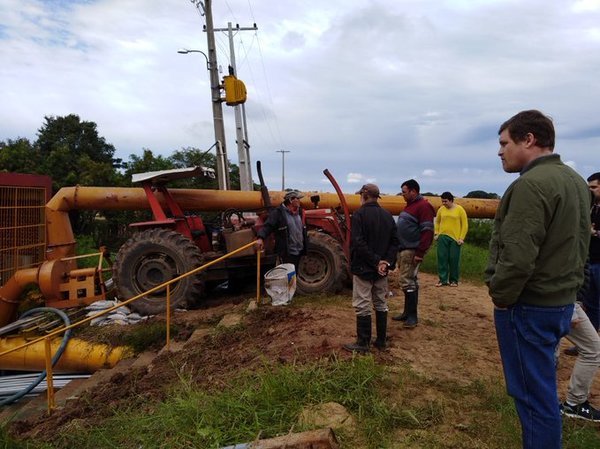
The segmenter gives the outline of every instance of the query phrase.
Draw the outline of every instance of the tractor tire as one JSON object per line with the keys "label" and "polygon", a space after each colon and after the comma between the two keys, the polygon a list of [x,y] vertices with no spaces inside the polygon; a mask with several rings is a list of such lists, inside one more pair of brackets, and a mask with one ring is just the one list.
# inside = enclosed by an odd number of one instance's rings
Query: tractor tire
{"label": "tractor tire", "polygon": [[318,293],[338,293],[345,285],[349,277],[348,263],[343,251],[342,247],[338,241],[330,235],[317,231],[309,231],[309,242],[307,250],[307,254],[300,258],[297,276],[297,292],[302,295]]}
{"label": "tractor tire", "polygon": [[[186,237],[174,231],[165,229],[149,229],[134,235],[121,247],[116,257],[113,267],[113,274],[119,297],[125,300],[129,299],[194,269],[198,267],[204,262],[200,249]],[[193,303],[204,294],[204,273],[200,273],[187,277],[171,285],[170,290],[170,305],[172,309],[177,307],[184,308]],[[166,311],[166,288],[148,294],[144,298],[130,303],[130,308],[142,315],[151,315]]]}

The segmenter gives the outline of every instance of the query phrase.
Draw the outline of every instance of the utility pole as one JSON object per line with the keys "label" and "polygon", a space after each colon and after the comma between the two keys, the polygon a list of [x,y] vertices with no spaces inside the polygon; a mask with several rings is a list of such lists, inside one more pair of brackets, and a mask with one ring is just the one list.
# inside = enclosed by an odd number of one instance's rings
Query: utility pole
{"label": "utility pole", "polygon": [[[236,128],[236,138],[238,150],[238,154],[240,181],[240,190],[245,191],[253,191],[253,186],[252,175],[246,122],[245,117],[245,104],[234,106],[234,113]],[[230,21],[227,28],[215,28],[214,31],[222,31],[228,33],[230,49],[230,75],[237,76],[237,72],[235,54],[233,39],[233,28]],[[258,29],[255,23],[252,27],[241,27],[236,24],[235,31],[254,31]],[[242,113],[245,119],[242,122]]]}
{"label": "utility pole", "polygon": [[[231,186],[230,182],[229,165],[227,157],[222,105],[220,91],[220,85],[216,52],[211,4],[213,0],[204,0],[204,11],[206,18],[206,23],[205,30],[207,34],[208,56],[211,88],[214,129],[216,142],[217,164],[217,177],[220,190],[230,190]],[[198,0],[197,3],[202,4]]]}
{"label": "utility pole", "polygon": [[282,154],[282,191],[285,191],[285,153],[289,153],[291,151],[289,150],[276,150],[276,152],[278,152]]}

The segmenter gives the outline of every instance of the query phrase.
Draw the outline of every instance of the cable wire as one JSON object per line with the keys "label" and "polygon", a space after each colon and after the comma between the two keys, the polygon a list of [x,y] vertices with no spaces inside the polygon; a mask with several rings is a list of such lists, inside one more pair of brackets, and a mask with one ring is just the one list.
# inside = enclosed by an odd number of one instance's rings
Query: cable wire
{"label": "cable wire", "polygon": [[[0,401],[0,406],[11,404],[20,399],[31,391],[45,379],[47,374],[46,370],[43,370],[32,382],[29,386],[18,392]],[[62,311],[58,309],[47,307],[41,307],[39,308],[31,309],[22,314],[20,318],[23,318],[29,315],[36,313],[51,312],[57,314],[63,321],[66,328],[71,324],[67,315]],[[65,333],[58,349],[51,361],[52,367],[56,364],[62,355],[65,349],[71,334],[71,329],[68,329]]]}

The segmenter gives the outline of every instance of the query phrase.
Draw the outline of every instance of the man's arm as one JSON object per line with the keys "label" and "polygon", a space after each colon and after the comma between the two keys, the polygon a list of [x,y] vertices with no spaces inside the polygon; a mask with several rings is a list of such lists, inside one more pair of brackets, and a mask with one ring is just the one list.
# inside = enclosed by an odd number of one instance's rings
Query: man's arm
{"label": "man's arm", "polygon": [[543,243],[546,234],[545,211],[545,193],[534,184],[523,181],[515,184],[508,205],[508,210],[501,225],[500,230],[502,245],[498,247],[497,261],[494,272],[489,281],[489,292],[495,304],[500,307],[507,307],[516,303],[528,280],[534,271],[541,244]]}
{"label": "man's arm", "polygon": [[262,250],[264,246],[264,240],[275,230],[279,227],[278,220],[279,222],[279,213],[277,208],[271,210],[265,222],[261,228],[257,233],[256,247],[258,250]]}
{"label": "man's arm", "polygon": [[433,239],[434,221],[435,212],[432,205],[426,199],[418,210],[418,217],[420,232],[420,241],[415,253],[415,261],[421,262],[432,243]]}
{"label": "man's arm", "polygon": [[459,205],[457,205],[459,209],[460,221],[460,233],[458,241],[459,245],[463,244],[468,231],[468,218],[466,213],[463,207]]}

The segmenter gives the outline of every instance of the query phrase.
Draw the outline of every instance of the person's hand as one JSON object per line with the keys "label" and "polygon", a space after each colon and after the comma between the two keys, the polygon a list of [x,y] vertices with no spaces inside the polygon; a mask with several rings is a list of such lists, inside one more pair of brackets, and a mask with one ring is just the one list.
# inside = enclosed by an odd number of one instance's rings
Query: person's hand
{"label": "person's hand", "polygon": [[414,262],[419,263],[421,263],[423,261],[423,257],[415,255],[413,258]]}
{"label": "person's hand", "polygon": [[387,261],[383,260],[381,260],[378,264],[378,274],[381,276],[386,276],[388,273],[389,264]]}
{"label": "person's hand", "polygon": [[465,240],[460,239],[459,238],[457,242],[459,246],[460,245],[463,245],[464,241]]}
{"label": "person's hand", "polygon": [[255,242],[255,249],[258,251],[262,251],[264,248],[264,243],[262,238],[258,238]]}
{"label": "person's hand", "polygon": [[439,235],[435,234],[437,235],[434,235],[433,239],[434,237],[434,241],[435,239],[437,242]]}

